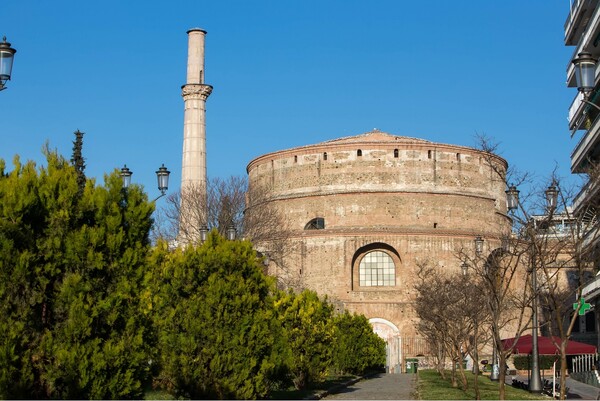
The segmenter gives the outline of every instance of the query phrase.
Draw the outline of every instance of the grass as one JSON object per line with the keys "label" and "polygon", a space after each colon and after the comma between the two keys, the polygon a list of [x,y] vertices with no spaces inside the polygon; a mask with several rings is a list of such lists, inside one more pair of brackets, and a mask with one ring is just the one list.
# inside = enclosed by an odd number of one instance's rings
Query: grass
{"label": "grass", "polygon": [[[466,372],[468,384],[468,389],[464,392],[461,387],[456,388],[452,388],[450,378],[450,372],[448,372],[447,379],[442,379],[439,373],[434,370],[418,370],[418,383],[417,387],[418,397],[421,400],[471,400],[475,399],[475,392],[473,388],[474,375],[470,372]],[[478,380],[481,398],[483,400],[497,400],[499,392],[499,383],[490,380],[488,376],[479,375]],[[529,393],[528,391],[514,388],[509,385],[505,385],[505,399],[510,400],[533,400],[548,399],[548,397],[542,395]]]}

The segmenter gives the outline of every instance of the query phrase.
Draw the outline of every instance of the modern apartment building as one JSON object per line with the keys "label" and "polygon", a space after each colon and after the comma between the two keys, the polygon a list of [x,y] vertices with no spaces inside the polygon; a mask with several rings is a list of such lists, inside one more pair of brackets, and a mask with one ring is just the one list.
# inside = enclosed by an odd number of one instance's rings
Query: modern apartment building
{"label": "modern apartment building", "polygon": [[[577,143],[571,154],[571,172],[575,174],[586,174],[594,170],[600,161],[600,85],[598,79],[597,61],[600,57],[600,0],[572,0],[570,11],[564,26],[565,32],[565,45],[573,47],[573,52],[567,66],[567,86],[579,89],[573,92],[575,96],[569,108],[569,126],[573,140]],[[574,212],[585,228],[583,232],[584,237],[582,250],[590,255],[594,255],[600,243],[598,214],[600,210],[600,187],[597,179],[591,178],[574,200]],[[583,288],[582,297],[596,307],[596,311],[600,306],[600,276],[597,276]],[[594,313],[580,318],[579,330],[581,334],[587,333],[588,337],[593,332],[597,343],[598,323]],[[589,177],[593,177],[597,174],[593,173]]]}

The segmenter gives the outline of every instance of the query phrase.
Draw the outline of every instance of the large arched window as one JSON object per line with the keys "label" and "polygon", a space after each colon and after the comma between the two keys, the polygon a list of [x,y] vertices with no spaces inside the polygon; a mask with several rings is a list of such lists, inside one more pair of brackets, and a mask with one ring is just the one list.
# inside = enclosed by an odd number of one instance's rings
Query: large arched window
{"label": "large arched window", "polygon": [[385,252],[378,250],[377,250],[366,253],[360,261],[359,266],[359,285],[368,287],[379,286],[395,286],[395,265],[392,257]]}

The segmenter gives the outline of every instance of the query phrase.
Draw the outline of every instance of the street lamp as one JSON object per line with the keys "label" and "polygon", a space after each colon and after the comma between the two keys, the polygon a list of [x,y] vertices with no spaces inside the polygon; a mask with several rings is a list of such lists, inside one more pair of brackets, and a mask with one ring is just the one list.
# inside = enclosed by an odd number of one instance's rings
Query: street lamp
{"label": "street lamp", "polygon": [[[577,58],[573,59],[572,62],[574,64],[576,81],[578,89],[584,96],[586,101],[595,86],[595,75],[597,59],[593,58],[591,54],[587,52],[580,52]],[[594,103],[590,103],[597,107]]]}
{"label": "street lamp", "polygon": [[479,234],[474,240],[475,246],[475,251],[477,255],[479,255],[483,252],[483,248],[484,240]]}
{"label": "street lamp", "polygon": [[520,191],[513,185],[511,185],[508,190],[505,191],[505,192],[507,196],[507,207],[509,211],[513,211],[517,209],[518,208],[519,198],[519,193]]}
{"label": "street lamp", "polygon": [[206,225],[202,225],[200,228],[200,239],[201,243],[203,243],[207,240],[208,228]]}
{"label": "street lamp", "polygon": [[168,182],[170,173],[164,165],[163,163],[162,165],[156,172],[158,183],[158,188],[161,193],[161,196],[164,196],[168,188]]}
{"label": "street lamp", "polygon": [[545,192],[546,200],[546,204],[547,210],[552,211],[556,208],[557,204],[558,196],[558,190],[556,186],[553,182],[548,188]]}
{"label": "street lamp", "polygon": [[[529,392],[540,393],[542,390],[542,384],[539,363],[538,332],[538,294],[536,264],[535,246],[532,245],[531,264],[531,279],[533,295],[532,304],[532,352],[531,375],[529,382]],[[546,210],[551,212],[556,208],[558,197],[558,190],[554,182],[545,190]],[[534,240],[535,234],[530,232],[529,235],[531,241]]]}
{"label": "street lamp", "polygon": [[468,267],[469,267],[467,263],[465,262],[464,261],[461,265],[461,269],[463,276],[465,276],[466,277],[468,273]]}
{"label": "street lamp", "polygon": [[[168,188],[168,182],[170,173],[164,165],[163,163],[162,165],[156,172],[158,183],[158,188],[161,193],[162,194],[155,199],[154,198],[153,202],[157,200],[161,197],[165,195]],[[121,170],[120,175],[123,181],[123,187],[124,189],[128,188],[131,182],[131,177],[133,173],[125,164]]]}
{"label": "street lamp", "polygon": [[12,67],[14,59],[14,54],[16,53],[16,49],[12,48],[10,43],[6,41],[5,35],[3,38],[3,42],[0,42],[0,91],[6,89],[5,85],[6,81],[11,80],[11,75]]}
{"label": "street lamp", "polygon": [[128,188],[131,182],[131,177],[133,173],[130,170],[125,164],[123,168],[121,168],[121,172],[120,174],[122,178],[123,182],[123,188]]}
{"label": "street lamp", "polygon": [[596,108],[600,111],[600,107],[594,103],[587,100],[595,87],[595,74],[597,62],[597,59],[593,58],[591,54],[587,52],[580,52],[577,58],[573,59],[572,62],[574,64],[576,81],[578,91],[583,94],[583,98],[581,101]]}
{"label": "street lamp", "polygon": [[235,240],[236,236],[236,230],[233,224],[227,227],[226,233],[227,239],[231,241]]}

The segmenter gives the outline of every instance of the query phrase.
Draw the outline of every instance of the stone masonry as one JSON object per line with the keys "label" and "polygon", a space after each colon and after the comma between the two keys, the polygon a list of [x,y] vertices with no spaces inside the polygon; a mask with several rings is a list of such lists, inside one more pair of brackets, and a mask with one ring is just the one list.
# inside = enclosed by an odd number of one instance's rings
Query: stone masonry
{"label": "stone masonry", "polygon": [[[292,233],[293,253],[286,257],[284,270],[271,261],[269,272],[283,279],[296,274],[303,288],[310,288],[329,298],[341,308],[365,314],[371,321],[376,332],[388,340],[388,365],[398,370],[404,358],[427,352],[415,341],[419,336],[415,328],[415,318],[411,303],[415,295],[414,287],[418,262],[428,260],[447,270],[460,271],[461,262],[455,254],[461,248],[473,247],[473,239],[479,235],[484,238],[487,253],[499,247],[501,234],[510,232],[510,220],[507,214],[505,184],[501,177],[508,165],[504,159],[467,147],[435,143],[420,139],[392,135],[375,130],[364,134],[266,154],[251,161],[247,167],[250,188],[262,188],[270,202],[285,216]],[[359,265],[370,266],[364,256],[375,251],[383,252],[393,263],[393,277],[391,285],[361,285],[359,278]],[[267,253],[269,244],[256,244]],[[414,342],[413,346],[407,348],[407,342]],[[319,218],[319,225],[310,224]]]}

